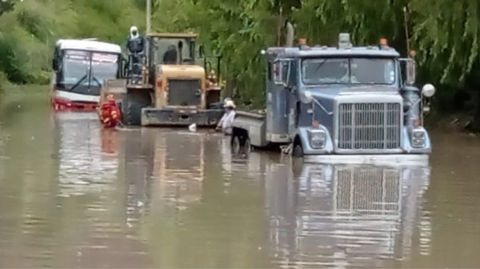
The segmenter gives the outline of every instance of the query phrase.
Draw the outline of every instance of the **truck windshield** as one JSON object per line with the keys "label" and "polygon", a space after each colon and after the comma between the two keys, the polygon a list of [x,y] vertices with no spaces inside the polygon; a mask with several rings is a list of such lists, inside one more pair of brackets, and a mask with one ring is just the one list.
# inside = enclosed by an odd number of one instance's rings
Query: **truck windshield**
{"label": "truck windshield", "polygon": [[393,59],[389,58],[324,58],[304,59],[302,62],[302,78],[304,83],[308,85],[331,84],[386,84],[390,85],[394,83],[396,78],[395,63]]}
{"label": "truck windshield", "polygon": [[[74,85],[80,82],[80,85],[88,85],[90,80],[92,84],[101,86],[101,85],[105,79],[114,79],[117,77],[118,67],[118,55],[110,53],[102,53],[83,51],[66,51],[63,60],[63,83],[69,85]],[[89,72],[91,66],[91,81]]]}

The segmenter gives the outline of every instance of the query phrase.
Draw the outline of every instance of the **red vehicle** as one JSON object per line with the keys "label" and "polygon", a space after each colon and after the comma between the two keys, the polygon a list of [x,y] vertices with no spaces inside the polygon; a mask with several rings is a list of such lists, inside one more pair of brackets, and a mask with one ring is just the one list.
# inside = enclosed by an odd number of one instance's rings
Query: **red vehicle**
{"label": "red vehicle", "polygon": [[51,101],[52,107],[57,111],[93,111],[97,108],[100,97],[100,90],[104,80],[121,78],[122,66],[121,48],[119,45],[91,40],[62,39],[57,41],[54,53],[52,65],[53,69]]}

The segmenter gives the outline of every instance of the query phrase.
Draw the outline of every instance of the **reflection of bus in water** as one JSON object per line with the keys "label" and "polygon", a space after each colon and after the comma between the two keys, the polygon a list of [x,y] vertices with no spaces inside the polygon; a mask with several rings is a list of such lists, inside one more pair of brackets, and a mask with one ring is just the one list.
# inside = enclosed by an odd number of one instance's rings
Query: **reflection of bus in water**
{"label": "reflection of bus in water", "polygon": [[114,134],[102,132],[101,127],[98,123],[98,119],[96,113],[55,113],[54,120],[59,138],[55,140],[57,144],[58,152],[58,175],[60,191],[62,196],[82,195],[90,193],[100,193],[105,190],[112,188],[112,184],[117,176],[118,164],[117,153],[113,147],[116,146]]}
{"label": "reflection of bus in water", "polygon": [[88,40],[62,39],[57,41],[54,52],[53,59],[52,93],[51,100],[52,105],[55,110],[81,110],[94,111],[99,101],[100,90],[104,80],[119,78],[121,76],[122,68],[121,47],[115,44]]}
{"label": "reflection of bus in water", "polygon": [[[271,253],[276,263],[282,266],[293,266],[299,268],[309,268],[325,266],[338,268],[351,267],[381,267],[384,259],[408,259],[414,232],[417,227],[421,231],[428,231],[430,224],[428,220],[421,217],[418,203],[429,182],[429,168],[392,168],[368,166],[333,165],[308,165],[304,164],[301,169],[301,174],[294,177],[298,180],[284,179],[288,172],[281,166],[267,174],[267,198],[270,226],[270,239]],[[425,244],[430,238],[417,238],[420,248],[429,248]],[[419,233],[425,235],[429,233]]]}

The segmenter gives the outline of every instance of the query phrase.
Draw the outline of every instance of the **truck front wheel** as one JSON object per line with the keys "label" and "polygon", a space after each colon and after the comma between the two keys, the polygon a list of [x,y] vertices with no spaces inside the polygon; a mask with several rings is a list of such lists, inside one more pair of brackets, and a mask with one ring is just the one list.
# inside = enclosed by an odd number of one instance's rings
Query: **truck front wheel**
{"label": "truck front wheel", "polygon": [[294,145],[292,153],[293,157],[303,157],[304,155],[303,151],[303,147],[302,147],[301,143],[298,143],[294,144]]}

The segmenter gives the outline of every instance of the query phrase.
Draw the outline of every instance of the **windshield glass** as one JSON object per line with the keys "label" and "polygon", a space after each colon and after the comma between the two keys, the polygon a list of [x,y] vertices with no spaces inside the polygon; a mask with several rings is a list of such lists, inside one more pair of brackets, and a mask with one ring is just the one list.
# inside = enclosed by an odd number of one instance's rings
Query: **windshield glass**
{"label": "windshield glass", "polygon": [[[181,56],[179,54],[180,51],[184,63],[186,62],[188,63],[194,61],[191,58],[190,41],[185,38],[154,38],[155,51],[155,55],[156,63],[163,65],[165,57],[171,59],[175,53],[172,51],[176,51],[177,57]],[[181,51],[180,49],[181,46]]]}
{"label": "windshield glass", "polygon": [[82,81],[79,85],[88,85],[90,80],[89,73],[90,63],[91,61],[92,74],[91,81],[92,85],[96,85],[101,86],[101,85],[105,79],[114,79],[117,77],[118,65],[118,55],[110,53],[102,53],[83,51],[75,51],[71,50],[69,51],[65,51],[63,62],[63,84],[72,85],[77,84],[81,79]]}
{"label": "windshield glass", "polygon": [[[89,66],[89,57],[88,52],[84,51],[65,51],[62,70],[63,70],[63,83],[65,84],[72,85],[78,83],[82,78],[88,74]],[[84,81],[80,84],[87,85],[88,83],[88,79],[84,79]]]}
{"label": "windshield glass", "polygon": [[390,58],[316,58],[314,59],[305,59],[302,63],[302,78],[304,83],[308,85],[329,84],[385,84],[392,85],[395,81],[396,73],[394,60]]}
{"label": "windshield glass", "polygon": [[104,80],[110,79],[114,79],[117,77],[118,67],[118,55],[105,53],[92,53],[92,83],[96,83],[100,86],[103,84]]}

